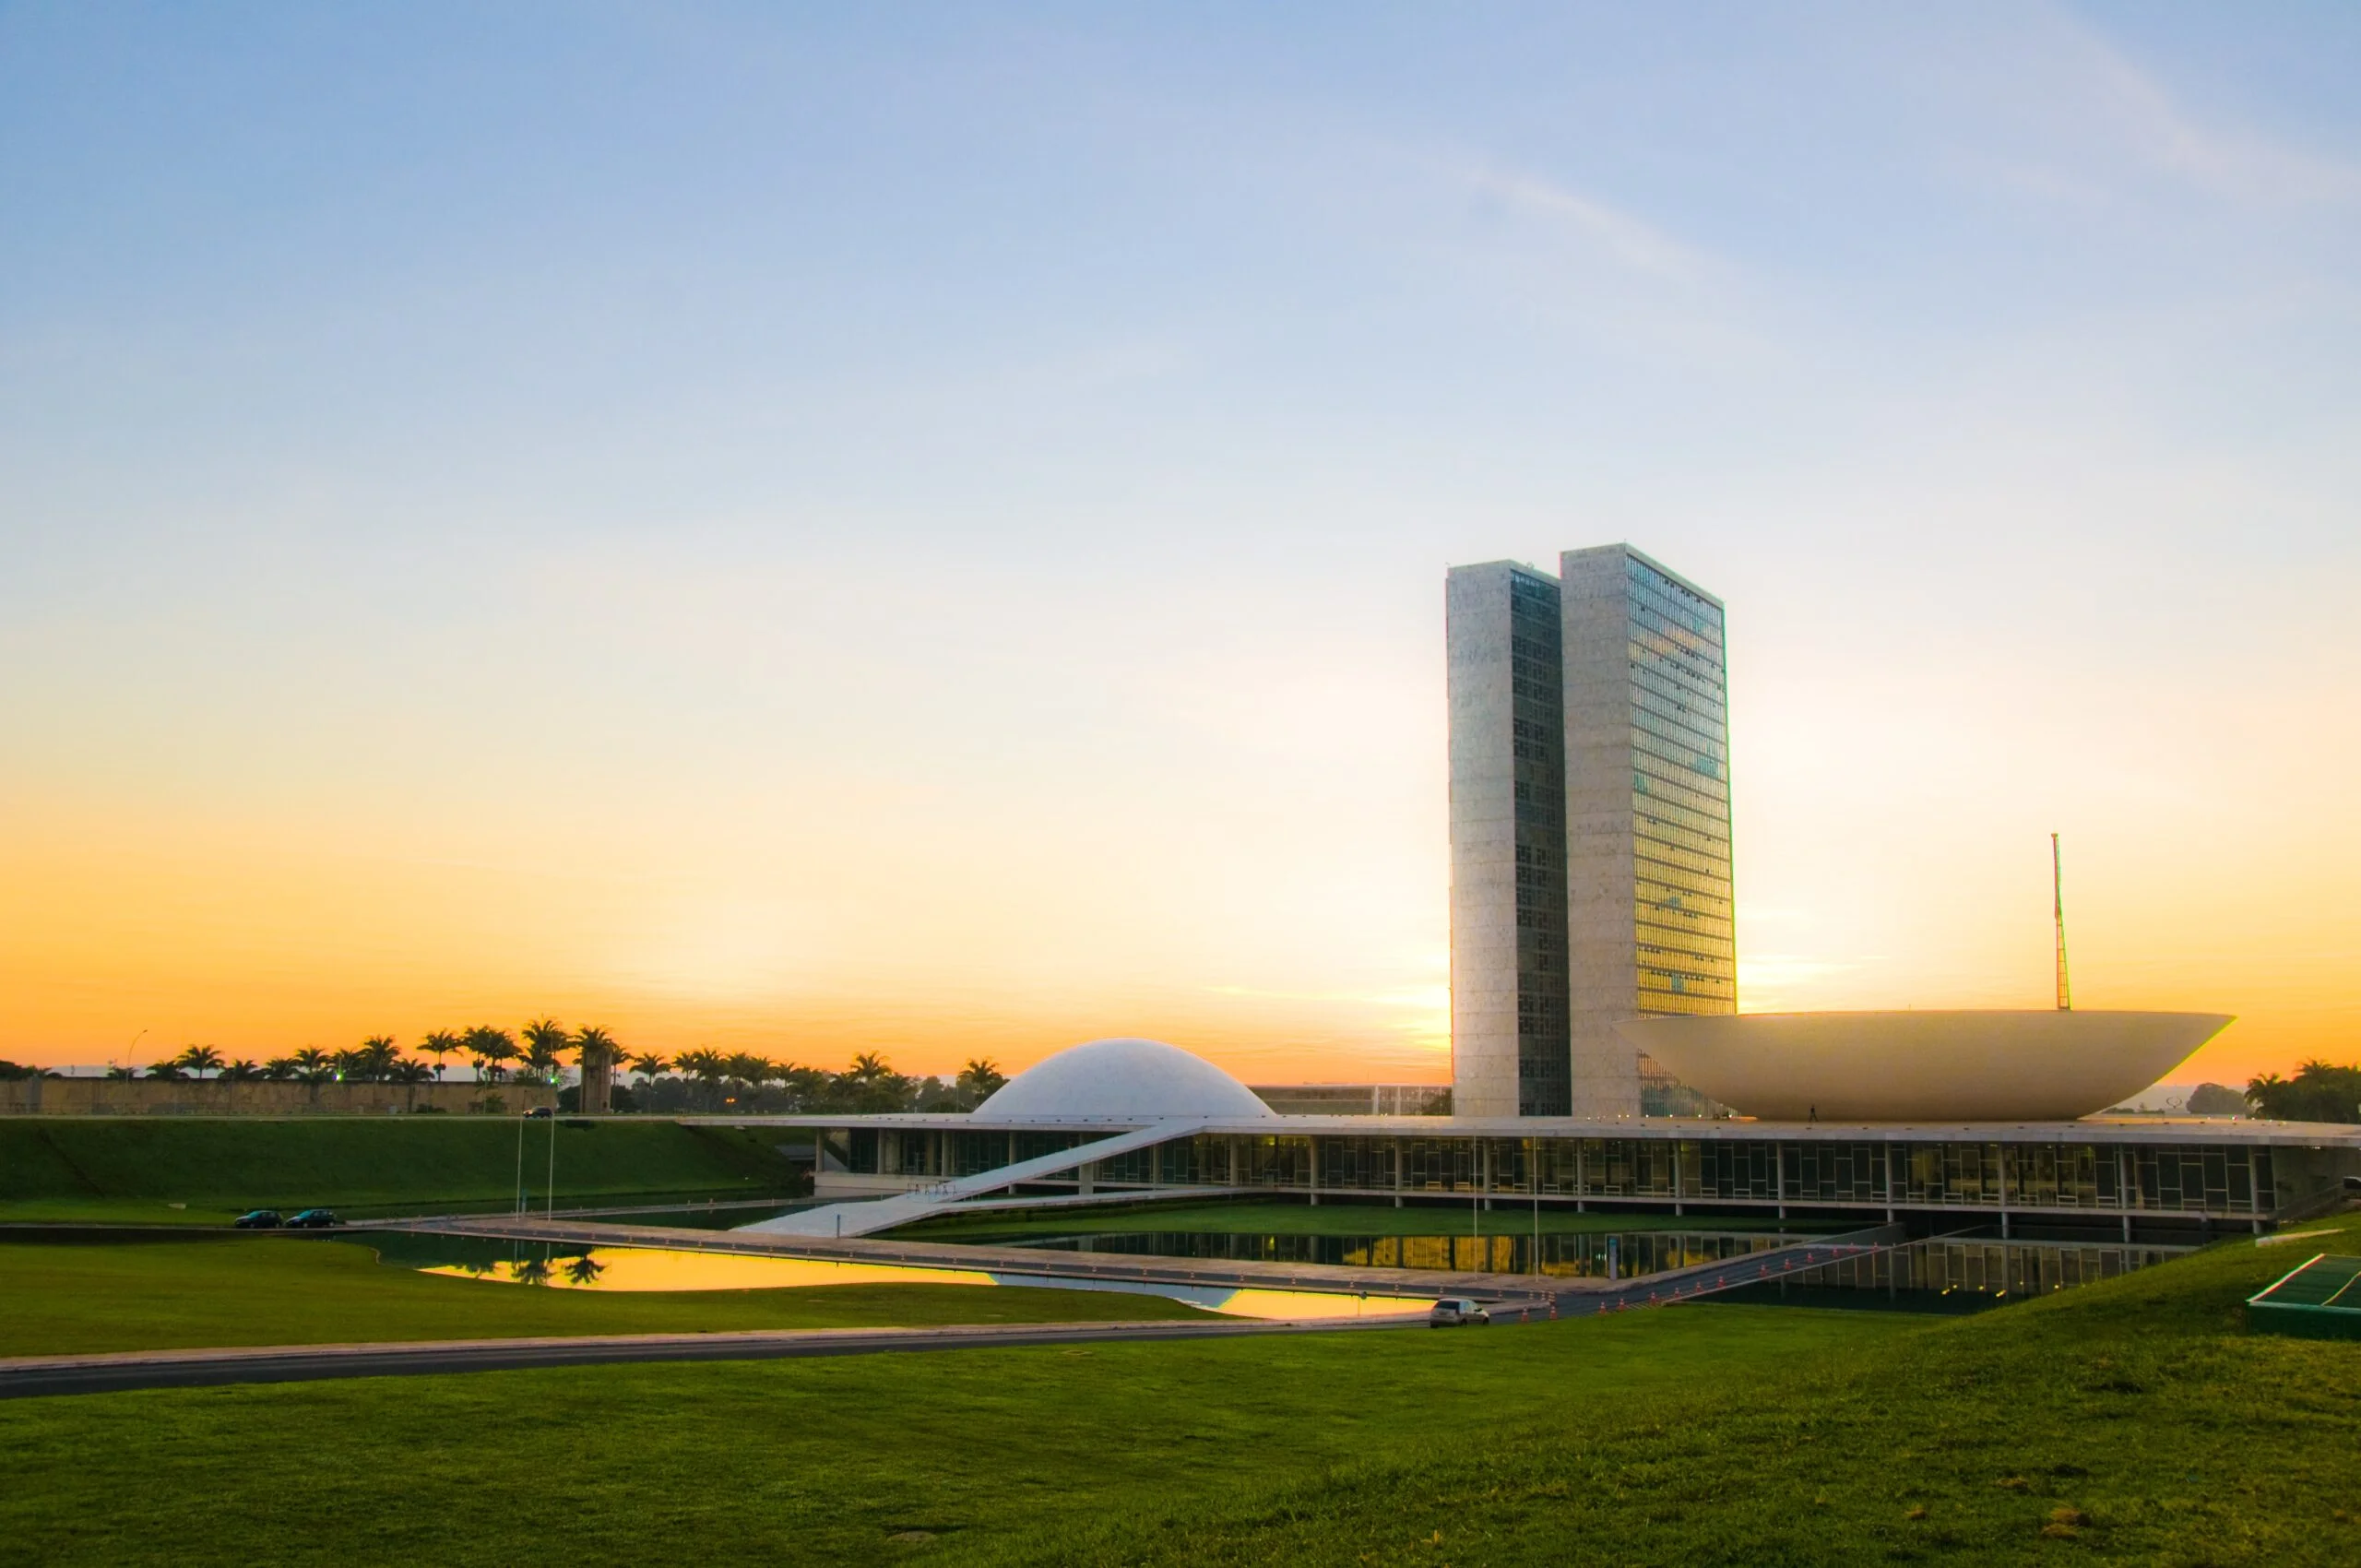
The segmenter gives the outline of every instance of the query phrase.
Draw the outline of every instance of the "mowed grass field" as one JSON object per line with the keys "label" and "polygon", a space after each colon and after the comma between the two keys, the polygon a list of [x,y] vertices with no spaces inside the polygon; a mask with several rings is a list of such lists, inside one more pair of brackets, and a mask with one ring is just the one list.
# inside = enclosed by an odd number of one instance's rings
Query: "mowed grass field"
{"label": "mowed grass field", "polygon": [[[0,1118],[0,1219],[217,1224],[247,1208],[326,1206],[355,1214],[512,1203],[517,1189],[519,1117],[414,1116],[397,1117],[225,1118]],[[560,1206],[642,1197],[792,1194],[801,1178],[766,1135],[758,1132],[620,1119],[522,1123],[524,1180],[537,1206],[548,1200],[553,1128],[556,1191]]]}
{"label": "mowed grass field", "polygon": [[2272,1249],[2237,1241],[2123,1279],[1964,1319],[1709,1304],[1527,1327],[1343,1334],[1231,1342],[966,1351],[810,1362],[600,1368],[18,1400],[0,1405],[0,1554],[44,1563],[382,1562],[1504,1563],[2352,1563],[2361,1557],[2361,1346],[2248,1335],[2241,1300],[2313,1251],[2355,1248],[2350,1224],[2336,1237]]}
{"label": "mowed grass field", "polygon": [[973,1323],[1140,1321],[1205,1316],[1201,1311],[1161,1298],[1100,1291],[919,1284],[875,1284],[704,1292],[605,1292],[526,1286],[432,1274],[385,1265],[362,1242],[302,1238],[240,1239],[115,1245],[0,1243],[0,1357],[192,1347]]}

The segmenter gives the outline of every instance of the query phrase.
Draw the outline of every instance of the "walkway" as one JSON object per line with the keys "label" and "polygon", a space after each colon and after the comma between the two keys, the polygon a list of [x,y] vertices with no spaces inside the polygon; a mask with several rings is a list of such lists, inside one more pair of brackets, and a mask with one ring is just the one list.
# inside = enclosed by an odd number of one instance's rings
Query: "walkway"
{"label": "walkway", "polygon": [[836,1203],[785,1215],[742,1228],[753,1232],[835,1238],[860,1238],[954,1209],[962,1201],[1066,1172],[1086,1165],[1193,1134],[1206,1124],[1203,1120],[1164,1120],[1141,1128],[962,1178],[953,1179],[890,1196]]}
{"label": "walkway", "polygon": [[1275,1321],[1217,1320],[733,1332],[228,1348],[0,1359],[0,1399],[142,1389],[394,1375],[422,1375],[609,1363],[765,1360],[1038,1345],[1236,1337],[1249,1336],[1424,1325],[1421,1319],[1349,1318]]}

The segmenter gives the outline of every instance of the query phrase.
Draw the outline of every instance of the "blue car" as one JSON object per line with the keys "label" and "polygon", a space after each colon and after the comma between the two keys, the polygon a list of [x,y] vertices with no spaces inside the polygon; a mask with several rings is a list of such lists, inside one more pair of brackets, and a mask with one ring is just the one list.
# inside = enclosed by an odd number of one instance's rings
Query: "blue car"
{"label": "blue car", "polygon": [[343,1223],[332,1210],[322,1208],[309,1208],[299,1212],[284,1221],[285,1227],[291,1229],[325,1229],[338,1226]]}
{"label": "blue car", "polygon": [[235,1229],[265,1229],[280,1228],[284,1222],[279,1211],[269,1209],[256,1209],[241,1215],[232,1222]]}

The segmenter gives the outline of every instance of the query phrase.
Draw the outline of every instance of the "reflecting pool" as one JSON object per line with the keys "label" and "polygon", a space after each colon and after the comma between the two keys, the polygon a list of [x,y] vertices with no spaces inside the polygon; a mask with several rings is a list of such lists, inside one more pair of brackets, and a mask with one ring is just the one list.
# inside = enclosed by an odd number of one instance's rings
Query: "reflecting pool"
{"label": "reflecting pool", "polygon": [[513,1285],[617,1292],[697,1291],[797,1289],[822,1286],[915,1284],[1096,1290],[1163,1297],[1219,1314],[1263,1319],[1399,1316],[1425,1313],[1431,1298],[1072,1278],[1014,1272],[840,1262],[684,1249],[595,1247],[577,1248],[464,1238],[386,1236],[380,1251],[386,1261],[433,1274]]}

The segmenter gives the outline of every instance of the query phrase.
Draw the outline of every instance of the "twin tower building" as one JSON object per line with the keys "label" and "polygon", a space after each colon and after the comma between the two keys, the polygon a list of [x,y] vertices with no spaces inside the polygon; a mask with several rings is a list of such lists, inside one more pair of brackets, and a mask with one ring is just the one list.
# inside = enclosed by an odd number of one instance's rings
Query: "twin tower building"
{"label": "twin tower building", "polygon": [[1642,1111],[1638,1054],[1614,1032],[1614,1021],[1646,1016],[1737,1011],[1724,611],[1720,600],[1625,544],[1563,552],[1557,576],[1514,562],[1453,567],[1447,577],[1454,1112],[1461,1116],[1637,1116]]}

